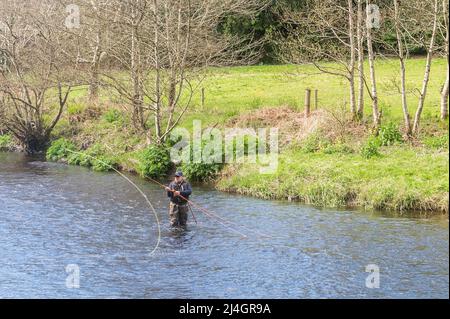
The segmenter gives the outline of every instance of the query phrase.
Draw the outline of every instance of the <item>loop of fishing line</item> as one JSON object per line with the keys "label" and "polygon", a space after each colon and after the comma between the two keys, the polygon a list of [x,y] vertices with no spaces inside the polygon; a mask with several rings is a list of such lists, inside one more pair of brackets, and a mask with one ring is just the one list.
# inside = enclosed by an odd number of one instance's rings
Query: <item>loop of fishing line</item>
{"label": "loop of fishing line", "polygon": [[66,151],[71,153],[89,157],[90,158],[95,160],[111,169],[133,186],[144,198],[151,209],[155,217],[157,223],[158,233],[157,243],[152,251],[149,255],[151,256],[152,255],[156,252],[160,245],[161,241],[161,226],[159,218],[156,211],[154,207],[144,192],[133,182],[126,176],[118,170],[111,165],[103,161],[88,154],[65,149]]}

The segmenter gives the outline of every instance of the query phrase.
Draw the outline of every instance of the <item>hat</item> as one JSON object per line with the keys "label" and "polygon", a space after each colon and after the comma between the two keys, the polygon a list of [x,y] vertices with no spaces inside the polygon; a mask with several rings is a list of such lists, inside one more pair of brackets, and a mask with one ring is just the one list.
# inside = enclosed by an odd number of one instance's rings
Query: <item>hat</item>
{"label": "hat", "polygon": [[175,177],[183,177],[183,173],[180,171],[179,171],[175,173]]}

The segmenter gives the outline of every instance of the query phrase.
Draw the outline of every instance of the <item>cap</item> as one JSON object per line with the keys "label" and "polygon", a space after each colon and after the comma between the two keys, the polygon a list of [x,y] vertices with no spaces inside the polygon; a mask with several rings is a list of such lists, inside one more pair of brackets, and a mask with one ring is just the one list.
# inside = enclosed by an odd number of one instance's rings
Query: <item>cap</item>
{"label": "cap", "polygon": [[175,177],[183,177],[183,173],[181,171],[177,171],[179,172],[176,172]]}

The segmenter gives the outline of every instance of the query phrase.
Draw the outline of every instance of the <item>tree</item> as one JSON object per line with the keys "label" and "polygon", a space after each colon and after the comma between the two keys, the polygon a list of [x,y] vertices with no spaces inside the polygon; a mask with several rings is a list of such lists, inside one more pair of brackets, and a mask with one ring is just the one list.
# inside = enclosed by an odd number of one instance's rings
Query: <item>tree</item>
{"label": "tree", "polygon": [[405,132],[407,136],[411,136],[412,133],[411,120],[408,108],[407,99],[406,74],[405,60],[406,56],[405,57],[404,41],[405,41],[401,24],[402,18],[400,10],[399,2],[398,0],[394,0],[394,22],[397,44],[396,53],[398,57],[400,65],[401,89],[402,103],[402,107],[404,118]]}
{"label": "tree", "polygon": [[[432,12],[432,24],[431,35],[429,45],[427,50],[427,54],[426,63],[422,88],[420,92],[418,107],[416,113],[413,126],[413,134],[417,135],[419,131],[420,120],[423,109],[428,87],[430,76],[431,66],[433,55],[435,48],[435,44],[437,32],[438,19],[439,15],[439,0],[429,0],[433,1]],[[416,8],[423,5],[423,1],[421,1],[418,3]]]}
{"label": "tree", "polygon": [[[260,46],[257,42],[252,42],[245,38],[220,34],[216,28],[223,17],[228,14],[253,15],[265,6],[265,1],[251,0],[190,0],[183,2],[172,0],[130,0],[124,3],[120,1],[113,7],[121,7],[112,25],[118,30],[117,35],[120,39],[119,45],[111,50],[119,70],[126,70],[129,74],[129,78],[125,77],[121,73],[108,71],[101,74],[105,82],[109,85],[132,110],[132,118],[135,128],[139,131],[149,133],[154,143],[163,143],[178,124],[190,106],[193,97],[203,79],[204,69],[213,65],[218,66],[251,63],[257,60]],[[153,118],[152,124],[148,123],[149,117]],[[131,78],[132,86],[127,82]]]}
{"label": "tree", "polygon": [[377,12],[377,7],[373,6],[370,0],[367,0],[366,15],[367,43],[369,66],[370,71],[371,89],[372,108],[373,120],[374,129],[378,129],[381,123],[381,115],[379,111],[379,106],[376,75],[375,70],[375,57],[372,40],[372,29],[376,28],[377,24],[380,21],[375,21]]}
{"label": "tree", "polygon": [[356,38],[357,42],[358,62],[358,84],[359,82],[358,91],[358,96],[357,115],[358,119],[362,119],[364,115],[364,96],[365,86],[364,63],[364,57],[365,59],[364,50],[364,21],[363,0],[357,0],[357,34]]}
{"label": "tree", "polygon": [[441,93],[441,119],[444,120],[448,118],[448,111],[449,89],[449,76],[450,71],[449,64],[449,23],[448,8],[449,4],[448,0],[442,0],[442,18],[440,19],[441,23],[440,28],[442,32],[442,36],[441,36],[444,40],[444,54],[447,60],[447,72],[446,79],[443,86]]}
{"label": "tree", "polygon": [[20,142],[27,153],[34,153],[42,151],[47,145],[52,131],[61,118],[74,82],[73,77],[76,65],[70,62],[67,52],[73,49],[71,40],[63,29],[63,22],[61,13],[65,9],[53,1],[31,0],[23,1],[13,0],[1,1],[0,20],[2,26],[0,30],[0,49],[5,54],[8,61],[8,67],[0,70],[0,106],[2,110],[1,125],[7,128]]}
{"label": "tree", "polygon": [[[349,94],[350,108],[353,118],[357,118],[357,110],[355,79],[356,67],[356,55],[359,49],[358,58],[363,60],[363,53],[360,45],[362,36],[358,32],[358,27],[362,20],[357,20],[357,13],[351,0],[343,1],[326,0],[324,1],[307,1],[307,10],[297,11],[286,10],[283,14],[285,23],[289,28],[288,37],[279,41],[280,54],[285,62],[298,64],[307,63],[312,63],[320,72],[345,78],[349,84]],[[322,62],[334,61],[334,65]],[[362,102],[358,106],[362,109]],[[360,70],[364,69],[359,64]],[[358,73],[361,78],[363,73]],[[364,95],[360,91],[360,97]]]}

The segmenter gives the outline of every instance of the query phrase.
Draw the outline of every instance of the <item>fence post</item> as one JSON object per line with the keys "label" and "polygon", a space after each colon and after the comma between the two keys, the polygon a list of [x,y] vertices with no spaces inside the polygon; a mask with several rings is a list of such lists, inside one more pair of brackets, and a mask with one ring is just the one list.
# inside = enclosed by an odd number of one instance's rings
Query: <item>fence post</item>
{"label": "fence post", "polygon": [[204,109],[205,105],[205,88],[202,88],[201,93],[201,106],[202,110]]}
{"label": "fence post", "polygon": [[318,89],[316,89],[315,92],[315,110],[318,110]]}
{"label": "fence post", "polygon": [[309,89],[306,89],[305,102],[305,116],[308,117],[310,116],[311,110],[311,89],[307,88]]}

